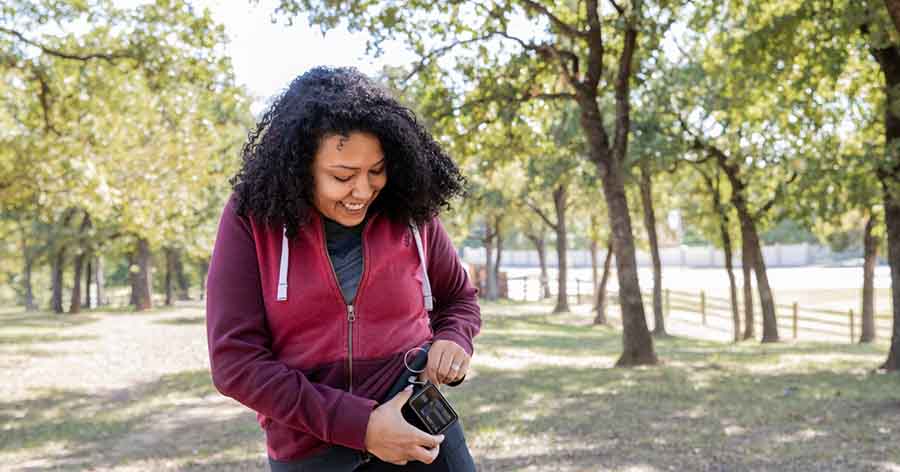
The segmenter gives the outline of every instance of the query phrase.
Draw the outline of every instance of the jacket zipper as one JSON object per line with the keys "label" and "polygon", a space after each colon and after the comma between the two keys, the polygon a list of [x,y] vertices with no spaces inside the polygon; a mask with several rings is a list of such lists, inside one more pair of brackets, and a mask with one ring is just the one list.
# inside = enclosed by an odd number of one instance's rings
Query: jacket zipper
{"label": "jacket zipper", "polygon": [[[353,358],[353,325],[356,320],[356,315],[354,305],[359,293],[365,279],[365,239],[361,238],[363,261],[363,268],[359,285],[353,299],[347,306],[348,336],[348,357],[347,361],[348,367],[348,379],[347,377],[348,393],[353,393],[353,378],[352,374]],[[328,251],[324,218],[321,223],[323,246],[323,250],[328,261],[335,281],[337,285],[343,302],[343,292],[340,286],[340,282],[338,278]],[[370,221],[368,220],[362,234],[364,235]]]}
{"label": "jacket zipper", "polygon": [[355,318],[354,306],[351,304],[347,306],[348,310],[348,354],[348,392],[352,394],[353,390],[353,371],[352,367],[353,365],[352,361],[353,357],[353,325]]}

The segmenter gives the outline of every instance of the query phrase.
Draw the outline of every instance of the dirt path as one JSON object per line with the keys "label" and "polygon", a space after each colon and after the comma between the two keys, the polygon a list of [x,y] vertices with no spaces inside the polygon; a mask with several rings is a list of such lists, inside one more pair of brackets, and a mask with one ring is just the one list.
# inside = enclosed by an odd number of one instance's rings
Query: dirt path
{"label": "dirt path", "polygon": [[[256,428],[253,414],[239,404],[216,393],[209,382],[206,338],[202,304],[194,303],[144,314],[126,313],[94,313],[62,317],[48,316],[5,315],[0,333],[0,377],[7,380],[0,383],[0,420],[7,435],[0,442],[0,470],[11,465],[16,470],[79,469],[90,465],[91,470],[159,470],[192,469],[243,470],[263,468],[265,459],[262,433]],[[246,457],[256,457],[250,465]]]}

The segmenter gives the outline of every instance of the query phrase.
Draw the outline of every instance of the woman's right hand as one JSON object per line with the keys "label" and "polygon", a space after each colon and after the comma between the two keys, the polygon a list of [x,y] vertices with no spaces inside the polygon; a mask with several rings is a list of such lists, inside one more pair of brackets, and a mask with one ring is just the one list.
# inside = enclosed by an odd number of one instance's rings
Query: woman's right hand
{"label": "woman's right hand", "polygon": [[417,460],[427,464],[433,463],[439,452],[439,445],[444,440],[444,435],[431,435],[409,424],[402,415],[401,409],[413,393],[410,385],[389,401],[375,408],[370,416],[365,438],[365,444],[367,451],[383,461],[399,465],[406,465],[409,460]]}

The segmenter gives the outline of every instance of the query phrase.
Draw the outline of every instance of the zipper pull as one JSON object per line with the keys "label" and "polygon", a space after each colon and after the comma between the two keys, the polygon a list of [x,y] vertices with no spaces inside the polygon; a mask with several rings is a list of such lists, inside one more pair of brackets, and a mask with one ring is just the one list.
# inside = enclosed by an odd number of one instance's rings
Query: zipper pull
{"label": "zipper pull", "polygon": [[348,305],[348,321],[353,322],[356,320],[355,314],[354,307],[353,305]]}

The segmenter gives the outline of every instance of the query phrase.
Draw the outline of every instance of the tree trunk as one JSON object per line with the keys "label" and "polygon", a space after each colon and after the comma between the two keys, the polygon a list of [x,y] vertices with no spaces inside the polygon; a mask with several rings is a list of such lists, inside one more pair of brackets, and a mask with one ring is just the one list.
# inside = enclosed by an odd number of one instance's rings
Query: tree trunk
{"label": "tree trunk", "polygon": [[553,191],[554,206],[556,217],[556,247],[558,262],[558,287],[557,302],[552,313],[562,313],[570,311],[568,302],[567,279],[567,231],[565,217],[566,210],[567,190],[565,186],[561,185]]}
{"label": "tree trunk", "polygon": [[607,311],[607,291],[606,289],[609,278],[613,253],[613,243],[611,235],[607,245],[606,254],[604,260],[604,269],[597,289],[596,300],[594,309],[596,313],[594,324],[608,324]]}
{"label": "tree trunk", "polygon": [[166,262],[166,266],[164,282],[165,290],[165,306],[172,306],[174,302],[173,283],[175,268],[175,262],[174,249],[166,246],[163,250]]}
{"label": "tree trunk", "polygon": [[95,261],[96,297],[96,306],[99,307],[108,304],[108,300],[105,299],[105,281],[103,269],[103,257],[97,254]]}
{"label": "tree trunk", "polygon": [[900,33],[900,0],[883,0],[897,32]]}
{"label": "tree trunk", "polygon": [[184,254],[182,250],[176,250],[175,255],[175,274],[177,285],[177,299],[183,301],[191,300],[189,291],[190,287],[189,281],[184,269]]}
{"label": "tree trunk", "polygon": [[[738,343],[741,339],[741,321],[739,311],[736,282],[733,265],[733,252],[731,236],[729,232],[731,225],[728,208],[722,204],[719,188],[719,173],[714,179],[705,173],[701,171],[713,201],[712,209],[718,216],[719,229],[725,260],[725,266],[729,281],[729,289],[733,326],[733,342]],[[752,287],[749,283],[745,283],[745,293],[748,298],[752,324]],[[745,281],[750,281],[749,270],[745,272]],[[744,267],[748,268],[752,265],[745,262]],[[743,252],[749,255],[749,250]]]}
{"label": "tree trunk", "polygon": [[[888,196],[893,194],[888,188],[900,186],[900,179],[895,179],[892,183],[883,183],[885,198],[885,212],[888,241],[889,262],[891,273],[893,324],[891,342],[887,359],[881,367],[886,370],[891,371],[900,370],[900,195],[893,195],[893,199]],[[900,138],[899,132],[897,138]]]}
{"label": "tree trunk", "polygon": [[138,258],[135,252],[133,251],[128,254],[129,268],[129,279],[132,289],[130,292],[129,303],[130,306],[138,306],[138,291],[134,289],[136,285]]}
{"label": "tree trunk", "polygon": [[495,262],[493,268],[494,270],[492,276],[495,282],[495,286],[497,291],[496,298],[500,299],[500,292],[499,288],[500,282],[500,269],[502,258],[503,244],[503,240],[501,228],[502,223],[501,219],[498,215],[495,219],[496,250]]}
{"label": "tree trunk", "polygon": [[86,309],[91,309],[92,305],[91,289],[93,273],[93,255],[89,254],[87,257],[86,279],[85,290],[85,301],[83,305]]}
{"label": "tree trunk", "polygon": [[[888,259],[891,271],[893,325],[891,341],[888,356],[882,368],[891,371],[900,370],[900,165],[898,165],[898,154],[897,143],[900,138],[900,118],[892,106],[885,106],[885,133],[886,151],[885,162],[877,167],[877,174],[882,185],[888,241]],[[897,103],[900,84],[900,51],[895,45],[880,49],[872,49],[871,52],[878,62],[885,78],[885,86],[886,104]],[[892,19],[896,19],[899,15],[893,15],[898,9],[891,9]],[[900,25],[900,21],[895,21],[895,25]],[[896,27],[900,32],[900,26]]]}
{"label": "tree trunk", "polygon": [[79,251],[75,258],[73,267],[74,271],[69,313],[73,314],[81,312],[81,284],[84,268],[84,263],[86,255],[86,250],[82,241],[85,233],[91,224],[90,216],[86,212],[79,228]]}
{"label": "tree trunk", "polygon": [[151,287],[151,254],[148,240],[138,237],[134,251],[131,255],[132,266],[130,271],[132,296],[131,297],[132,304],[137,312],[152,308]]}
{"label": "tree trunk", "polygon": [[874,341],[876,336],[874,317],[875,312],[874,293],[874,276],[877,259],[877,248],[878,242],[873,233],[873,229],[876,222],[876,216],[870,212],[864,231],[864,256],[862,302],[862,330],[859,343],[870,343]]}
{"label": "tree trunk", "polygon": [[731,200],[738,214],[745,254],[749,253],[752,258],[753,266],[756,278],[763,318],[763,343],[778,342],[779,339],[774,298],[767,277],[765,262],[762,255],[756,224],[745,200],[745,194],[746,184],[739,178],[737,165],[729,163],[724,154],[718,153],[716,157],[720,167],[726,174],[732,186],[732,193]]}
{"label": "tree trunk", "polygon": [[[729,288],[733,325],[733,341],[736,343],[741,340],[741,321],[739,313],[736,282],[733,267],[732,241],[728,230],[729,226],[729,219],[727,213],[720,211],[720,231],[722,239],[726,270],[729,278]],[[752,311],[752,299],[748,308]],[[752,287],[749,292],[752,298]],[[748,287],[746,283],[744,287]]]}
{"label": "tree trunk", "polygon": [[489,224],[486,221],[486,236],[483,240],[486,253],[485,278],[485,285],[486,299],[493,301],[497,299],[497,291],[496,280],[493,276],[494,272],[493,266],[494,262],[494,246],[493,248],[495,235],[491,229]]}
{"label": "tree trunk", "polygon": [[209,265],[209,260],[207,259],[200,262],[200,297],[199,297],[201,301],[205,299],[206,281],[208,273]]}
{"label": "tree trunk", "polygon": [[540,269],[540,288],[539,299],[545,299],[550,297],[551,293],[549,287],[549,278],[547,269],[546,252],[546,243],[544,237],[534,234],[526,234],[526,236],[532,243],[535,247],[538,254]]}
{"label": "tree trunk", "polygon": [[[51,310],[56,313],[64,313],[62,297],[63,291],[63,280],[67,246],[67,242],[64,235],[56,235],[57,239],[54,244],[51,244],[51,292]],[[72,218],[76,215],[77,211],[75,208],[67,208],[63,213],[58,227],[63,230],[67,229]]]}
{"label": "tree trunk", "polygon": [[55,313],[61,314],[64,313],[63,302],[62,298],[63,292],[63,281],[65,258],[65,248],[61,247],[55,251],[51,269],[52,272],[51,279],[52,292],[51,297],[51,310]]}
{"label": "tree trunk", "polygon": [[24,261],[22,283],[22,289],[24,296],[24,303],[26,312],[36,311],[38,308],[35,302],[32,279],[33,272],[36,256],[34,249],[28,243],[28,232],[24,226],[21,226],[21,249]]}
{"label": "tree trunk", "polygon": [[652,178],[645,158],[641,160],[641,168],[640,191],[644,217],[644,223],[648,236],[653,269],[653,278],[654,282],[653,295],[654,328],[652,332],[653,335],[663,337],[667,336],[664,319],[662,303],[661,260],[659,250],[655,214],[653,207],[652,192]]}
{"label": "tree trunk", "polygon": [[36,311],[38,307],[35,302],[32,283],[32,276],[34,261],[34,256],[31,250],[25,250],[23,254],[24,258],[23,277],[22,282],[23,286],[25,310],[29,312]]}
{"label": "tree trunk", "polygon": [[72,314],[79,313],[81,309],[81,282],[84,269],[84,254],[80,253],[75,258],[73,266],[73,284],[70,303],[69,313]]}
{"label": "tree trunk", "polygon": [[749,214],[742,215],[739,210],[739,216],[741,220],[741,227],[742,233],[746,233],[749,248],[752,252],[753,257],[754,269],[763,317],[763,334],[762,343],[778,342],[779,339],[775,309],[775,303],[767,277],[766,268],[761,249],[755,222],[751,219]]}
{"label": "tree trunk", "polygon": [[750,340],[755,338],[755,320],[753,302],[752,273],[753,267],[752,252],[748,247],[746,239],[742,236],[742,264],[743,286],[743,292],[745,315],[743,340]]}
{"label": "tree trunk", "polygon": [[602,186],[609,214],[615,250],[620,303],[623,326],[623,353],[616,363],[617,366],[656,364],[658,361],[646,320],[637,271],[631,221],[620,163],[609,150],[601,116],[595,101],[593,106],[582,104],[582,122],[590,143],[591,160],[595,163],[602,178]]}
{"label": "tree trunk", "polygon": [[[597,241],[592,239],[590,242],[590,249],[591,265],[592,275],[591,279],[592,285],[592,297],[596,303],[597,292],[599,281],[598,251],[598,245]],[[596,305],[592,308],[596,309]]]}

